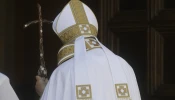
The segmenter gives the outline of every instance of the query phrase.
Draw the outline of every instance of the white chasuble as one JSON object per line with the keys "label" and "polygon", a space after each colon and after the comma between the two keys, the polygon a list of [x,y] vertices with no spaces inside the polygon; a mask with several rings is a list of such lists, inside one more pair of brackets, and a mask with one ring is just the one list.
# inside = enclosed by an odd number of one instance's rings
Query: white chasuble
{"label": "white chasuble", "polygon": [[95,16],[91,9],[79,0],[71,0],[64,8],[61,12],[55,19],[53,25],[53,31],[57,34],[64,44],[62,48],[58,51],[58,66],[52,74],[43,94],[40,100],[141,100],[137,82],[134,72],[130,65],[126,61],[120,57],[116,55],[100,43],[96,37],[98,32],[98,24]]}

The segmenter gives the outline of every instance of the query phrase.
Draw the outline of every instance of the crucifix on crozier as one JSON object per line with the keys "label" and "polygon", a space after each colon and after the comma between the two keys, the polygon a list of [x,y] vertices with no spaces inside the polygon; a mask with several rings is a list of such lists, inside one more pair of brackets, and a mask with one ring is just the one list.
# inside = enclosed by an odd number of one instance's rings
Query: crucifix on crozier
{"label": "crucifix on crozier", "polygon": [[42,19],[42,15],[41,6],[39,3],[37,4],[38,10],[39,19],[37,20],[32,21],[24,25],[24,28],[26,28],[32,24],[39,24],[39,43],[40,57],[40,66],[38,70],[38,75],[41,77],[46,79],[47,77],[47,70],[45,64],[44,56],[43,41],[43,28],[42,30],[43,26],[43,23],[48,23],[49,24],[53,22],[51,21],[47,21],[49,20]]}

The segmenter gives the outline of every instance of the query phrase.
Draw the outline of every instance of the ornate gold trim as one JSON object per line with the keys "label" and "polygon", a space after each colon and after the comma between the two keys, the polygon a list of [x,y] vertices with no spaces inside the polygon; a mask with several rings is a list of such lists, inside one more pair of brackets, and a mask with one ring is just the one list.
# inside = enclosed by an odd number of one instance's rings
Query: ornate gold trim
{"label": "ornate gold trim", "polygon": [[97,31],[96,27],[91,24],[78,24],[74,25],[66,29],[59,34],[58,35],[62,42],[65,44],[69,43],[76,39],[78,37],[84,35],[82,36],[88,37],[93,36],[97,36]]}
{"label": "ornate gold trim", "polygon": [[119,98],[123,98],[127,100],[131,100],[130,97],[129,89],[128,88],[128,84],[124,83],[125,84],[115,84],[116,92],[117,97]]}
{"label": "ornate gold trim", "polygon": [[[74,55],[74,44],[67,44],[63,46],[59,51],[57,56],[58,58],[58,65],[59,65],[65,61],[73,57]],[[85,38],[86,49],[87,51],[97,48],[101,48],[100,44],[99,44],[97,40],[96,42],[96,39],[91,37],[89,38]]]}
{"label": "ornate gold trim", "polygon": [[62,58],[58,63],[58,65],[59,65],[66,61],[70,59],[74,56],[74,52],[73,54],[69,54],[69,55]]}
{"label": "ornate gold trim", "polygon": [[76,88],[76,94],[77,100],[91,100],[92,98],[92,94],[91,85],[77,85]]}
{"label": "ornate gold trim", "polygon": [[83,6],[82,2],[78,0],[73,0],[69,2],[73,15],[75,20],[77,24],[84,23],[88,24],[89,22],[86,14]]}
{"label": "ornate gold trim", "polygon": [[72,0],[68,3],[69,5],[71,10],[76,23],[76,24],[69,27],[64,30],[58,34],[59,37],[64,44],[67,44],[71,42],[77,38],[77,37],[82,36],[82,35],[86,37],[97,36],[97,32],[98,32],[97,28],[93,25],[89,23],[88,18],[87,16],[82,2],[78,0]]}

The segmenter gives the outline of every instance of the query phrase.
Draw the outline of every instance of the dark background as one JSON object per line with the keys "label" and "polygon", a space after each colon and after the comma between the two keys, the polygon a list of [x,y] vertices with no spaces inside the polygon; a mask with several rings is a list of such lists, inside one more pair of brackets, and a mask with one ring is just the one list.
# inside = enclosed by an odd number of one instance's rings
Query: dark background
{"label": "dark background", "polygon": [[[124,58],[133,68],[136,74],[142,98],[142,100],[175,100],[175,77],[174,73],[175,67],[174,63],[175,59],[175,0],[81,0],[85,3],[92,9],[97,17],[99,24],[99,33],[98,37],[102,43],[114,52]],[[31,20],[35,20],[38,18],[36,2],[35,0],[1,0],[0,3],[0,21],[0,71],[9,77],[12,85],[19,96],[20,100],[37,100],[38,96],[35,92],[35,78],[39,65],[39,50],[38,48],[39,42],[38,25],[33,25],[23,30],[23,25]],[[57,63],[57,52],[62,45],[58,37],[52,30],[51,24],[44,24],[44,47],[46,64],[49,74],[49,76],[56,67]],[[53,20],[69,0],[42,0],[41,2],[44,19]]]}

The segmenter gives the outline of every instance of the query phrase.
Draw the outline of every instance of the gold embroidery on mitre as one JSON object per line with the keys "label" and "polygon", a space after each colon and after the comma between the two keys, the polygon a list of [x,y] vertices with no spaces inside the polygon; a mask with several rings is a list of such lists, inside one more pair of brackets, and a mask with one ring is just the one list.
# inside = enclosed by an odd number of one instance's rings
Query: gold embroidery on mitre
{"label": "gold embroidery on mitre", "polygon": [[68,28],[63,31],[58,35],[61,40],[64,44],[69,43],[76,39],[77,37],[82,36],[82,35],[86,37],[97,36],[97,31],[96,27],[91,24],[77,24],[75,25],[74,25]]}
{"label": "gold embroidery on mitre", "polygon": [[[69,59],[73,57],[74,55],[74,45],[70,45],[70,43],[74,41],[77,37],[82,36],[86,37],[84,38],[97,36],[97,28],[93,25],[89,23],[84,7],[82,2],[78,0],[71,0],[69,3],[71,10],[73,14],[73,16],[75,20],[76,24],[69,27],[64,30],[58,34],[59,37],[64,44],[65,44],[59,52],[58,55],[58,64],[60,64]],[[86,47],[87,50],[90,50],[95,48],[99,48],[100,46],[96,40],[90,39],[89,40],[85,39]]]}
{"label": "gold embroidery on mitre", "polygon": [[73,16],[75,20],[76,24],[69,27],[64,30],[58,35],[64,44],[66,44],[73,41],[74,40],[78,37],[83,35],[84,36],[86,37],[97,36],[97,30],[95,26],[91,24],[89,24],[89,22],[82,2],[78,0],[71,0],[69,3]]}
{"label": "gold embroidery on mitre", "polygon": [[82,36],[82,35],[86,37],[97,36],[97,32],[98,32],[97,28],[93,25],[89,23],[88,18],[85,11],[83,3],[79,0],[72,0],[67,4],[69,4],[72,14],[76,23],[76,24],[69,27],[68,27],[64,30],[59,33],[58,34],[59,37],[64,44],[67,44],[71,42],[77,38],[77,37]]}
{"label": "gold embroidery on mitre", "polygon": [[131,100],[128,88],[128,85],[126,84],[115,84],[116,92],[118,99],[119,100]]}
{"label": "gold embroidery on mitre", "polygon": [[91,85],[77,85],[76,88],[76,94],[77,100],[92,100],[92,96]]}
{"label": "gold embroidery on mitre", "polygon": [[[58,65],[71,58],[74,56],[74,44],[67,44],[63,46],[59,51],[57,56],[58,58]],[[87,38],[85,38],[85,42],[86,48],[87,51],[97,48],[101,48],[100,44],[98,42],[95,38],[89,37]]]}
{"label": "gold embroidery on mitre", "polygon": [[88,19],[85,12],[82,2],[78,0],[71,0],[69,4],[70,4],[71,9],[75,20],[77,24],[84,23],[89,24]]}

